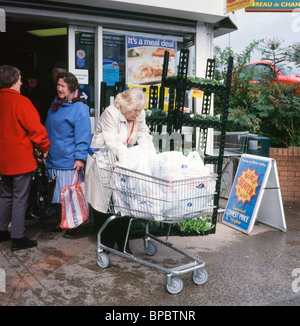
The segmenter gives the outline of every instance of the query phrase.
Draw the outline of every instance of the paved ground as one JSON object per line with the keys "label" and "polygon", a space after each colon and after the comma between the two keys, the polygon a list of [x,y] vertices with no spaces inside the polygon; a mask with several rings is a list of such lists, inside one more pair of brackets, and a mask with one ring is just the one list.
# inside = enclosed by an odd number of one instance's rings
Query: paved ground
{"label": "paved ground", "polygon": [[[288,232],[283,232],[261,224],[256,224],[249,236],[218,222],[216,234],[194,237],[171,237],[168,241],[205,261],[209,280],[203,285],[197,285],[192,281],[191,272],[181,276],[184,286],[180,294],[171,295],[166,291],[166,278],[163,272],[110,253],[111,265],[104,270],[96,264],[96,237],[89,225],[83,228],[77,236],[71,239],[63,237],[63,233],[52,235],[49,231],[54,223],[51,219],[43,225],[34,220],[27,221],[27,234],[38,241],[38,247],[31,249],[14,252],[10,252],[10,242],[0,243],[0,289],[0,305],[6,306],[135,306],[269,306],[300,305],[300,208],[295,206],[285,206],[285,214]],[[187,263],[186,258],[159,244],[157,254],[149,258],[144,253],[142,239],[131,240],[131,248],[135,257],[140,257],[163,266],[173,267]]]}

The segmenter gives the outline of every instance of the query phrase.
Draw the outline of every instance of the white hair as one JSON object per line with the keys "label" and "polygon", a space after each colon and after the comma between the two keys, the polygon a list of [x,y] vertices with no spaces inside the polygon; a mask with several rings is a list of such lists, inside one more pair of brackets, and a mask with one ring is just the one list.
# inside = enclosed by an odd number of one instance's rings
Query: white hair
{"label": "white hair", "polygon": [[122,114],[123,114],[128,111],[137,110],[141,110],[145,109],[146,105],[146,97],[142,89],[137,87],[136,87],[129,89],[122,92],[117,95],[114,102],[114,106],[120,110]]}

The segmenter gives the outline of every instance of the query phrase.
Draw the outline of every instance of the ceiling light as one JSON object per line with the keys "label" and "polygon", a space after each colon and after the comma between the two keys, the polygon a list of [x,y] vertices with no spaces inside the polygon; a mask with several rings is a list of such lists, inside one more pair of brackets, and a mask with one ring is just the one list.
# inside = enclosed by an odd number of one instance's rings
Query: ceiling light
{"label": "ceiling light", "polygon": [[65,27],[61,28],[54,28],[48,29],[32,30],[28,30],[27,33],[40,37],[58,36],[63,35],[67,35],[67,28]]}

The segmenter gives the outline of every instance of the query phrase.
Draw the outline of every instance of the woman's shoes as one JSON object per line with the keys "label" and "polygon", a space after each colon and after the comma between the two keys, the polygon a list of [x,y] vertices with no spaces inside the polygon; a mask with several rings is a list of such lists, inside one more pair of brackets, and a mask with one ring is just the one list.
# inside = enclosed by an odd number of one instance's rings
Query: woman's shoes
{"label": "woman's shoes", "polygon": [[30,240],[25,236],[22,238],[12,239],[11,248],[12,251],[17,251],[19,250],[32,248],[37,246],[37,241],[35,240]]}
{"label": "woman's shoes", "polygon": [[53,234],[57,234],[63,231],[63,229],[58,226],[57,226],[51,230],[50,233]]}
{"label": "woman's shoes", "polygon": [[7,231],[0,231],[0,242],[2,242],[7,241],[11,239],[12,241],[11,246],[11,250],[13,251],[17,251],[19,250],[32,248],[37,246],[37,242],[36,240],[32,240],[28,239],[25,235],[23,238],[10,238],[10,233]]}
{"label": "woman's shoes", "polygon": [[[127,242],[125,250],[125,253],[132,255],[133,255],[129,246],[129,242]],[[124,242],[123,244],[119,244],[117,241],[118,251],[123,252],[124,248]]]}
{"label": "woman's shoes", "polygon": [[63,236],[68,238],[68,237],[72,238],[71,237],[77,234],[78,230],[78,228],[73,228],[75,229],[71,229],[67,230]]}
{"label": "woman's shoes", "polygon": [[125,252],[128,254],[133,255],[133,254],[130,248],[129,249],[129,245],[127,246],[126,247]]}
{"label": "woman's shoes", "polygon": [[10,234],[7,230],[5,231],[0,231],[0,242],[2,242],[10,240]]}

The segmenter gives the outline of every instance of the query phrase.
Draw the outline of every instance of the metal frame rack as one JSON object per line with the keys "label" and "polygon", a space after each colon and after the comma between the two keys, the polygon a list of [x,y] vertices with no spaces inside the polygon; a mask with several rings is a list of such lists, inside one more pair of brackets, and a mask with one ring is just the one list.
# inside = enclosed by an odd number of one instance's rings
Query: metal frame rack
{"label": "metal frame rack", "polygon": [[[216,226],[219,204],[220,191],[225,144],[226,129],[228,114],[233,64],[233,59],[231,56],[228,61],[227,74],[225,85],[220,85],[212,83],[193,83],[188,80],[187,76],[189,53],[189,49],[181,49],[177,78],[167,78],[169,54],[166,50],[165,52],[159,102],[159,108],[163,108],[164,92],[167,86],[169,89],[169,103],[167,116],[147,116],[147,124],[152,128],[167,125],[167,132],[170,134],[175,131],[181,131],[183,126],[198,127],[203,134],[203,138],[205,143],[203,148],[206,149],[207,133],[207,128],[218,128],[221,132],[219,146],[219,152],[217,156],[205,154],[205,164],[217,164],[217,179],[214,200],[214,209],[212,219],[212,223]],[[186,91],[191,89],[203,90],[204,94],[204,101],[202,111],[205,114],[209,113],[210,105],[210,97],[212,93],[218,94],[222,95],[224,100],[223,109],[223,113],[220,121],[216,121],[207,117],[203,120],[197,119],[192,119],[187,115],[183,111]],[[214,61],[210,58],[207,63],[206,78],[212,80],[214,72]],[[158,93],[150,91],[150,97]],[[157,101],[150,99],[149,103],[157,103]],[[211,229],[211,233],[215,233],[216,228]]]}

